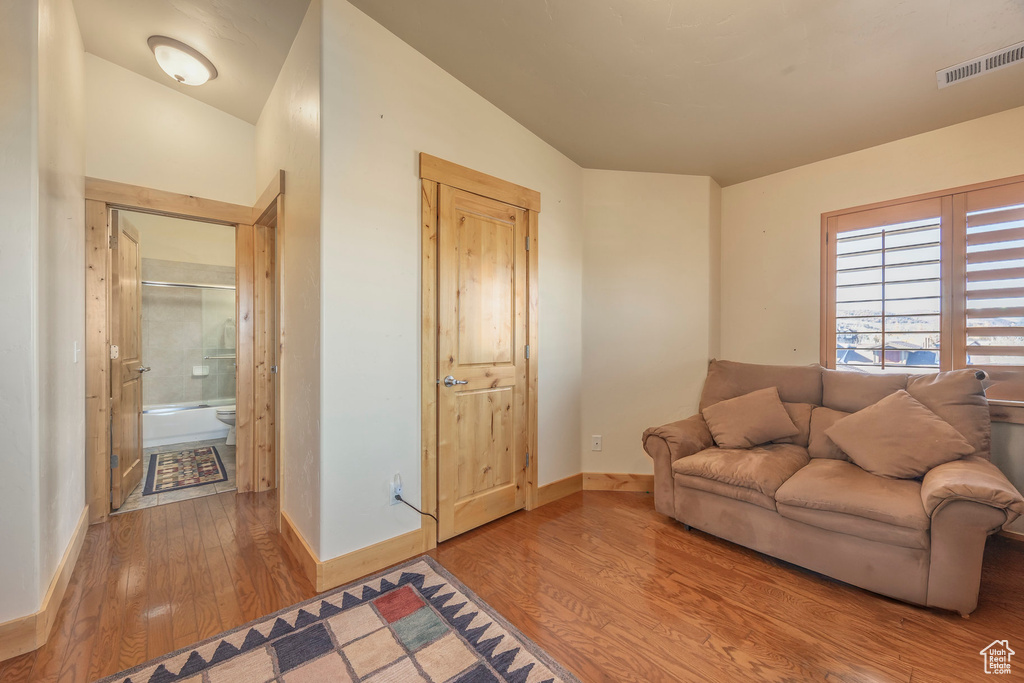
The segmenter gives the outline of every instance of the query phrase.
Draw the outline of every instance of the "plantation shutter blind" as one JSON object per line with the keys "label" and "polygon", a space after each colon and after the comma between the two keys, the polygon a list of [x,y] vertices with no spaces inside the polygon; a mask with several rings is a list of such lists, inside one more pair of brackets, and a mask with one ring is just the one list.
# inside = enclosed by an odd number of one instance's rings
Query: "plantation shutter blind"
{"label": "plantation shutter blind", "polygon": [[940,192],[822,214],[821,364],[829,368],[872,373],[923,373],[969,368],[983,370],[993,419],[1024,424],[1024,175]]}
{"label": "plantation shutter blind", "polygon": [[943,235],[948,226],[943,220],[945,204],[941,197],[834,216],[827,220],[827,258],[831,265],[826,286],[830,366],[866,372],[935,372],[942,365],[944,326],[949,323],[942,313],[948,282]]}
{"label": "plantation shutter blind", "polygon": [[964,272],[957,279],[958,288],[962,286],[963,309],[957,311],[954,333],[954,366],[959,367],[975,367],[985,369],[991,376],[990,398],[1024,399],[1024,383],[1020,380],[1024,367],[1024,182],[955,194],[956,242],[963,245],[957,265]]}

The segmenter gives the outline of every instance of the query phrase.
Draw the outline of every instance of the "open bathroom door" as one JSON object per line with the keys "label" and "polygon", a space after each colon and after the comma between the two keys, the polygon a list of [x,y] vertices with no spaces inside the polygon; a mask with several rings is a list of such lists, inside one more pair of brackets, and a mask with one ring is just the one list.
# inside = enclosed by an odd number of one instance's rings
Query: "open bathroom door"
{"label": "open bathroom door", "polygon": [[111,227],[111,373],[111,507],[117,509],[140,482],[142,475],[142,376],[149,368],[142,366],[141,260],[138,231],[127,222],[119,219],[119,212],[113,209],[110,213]]}

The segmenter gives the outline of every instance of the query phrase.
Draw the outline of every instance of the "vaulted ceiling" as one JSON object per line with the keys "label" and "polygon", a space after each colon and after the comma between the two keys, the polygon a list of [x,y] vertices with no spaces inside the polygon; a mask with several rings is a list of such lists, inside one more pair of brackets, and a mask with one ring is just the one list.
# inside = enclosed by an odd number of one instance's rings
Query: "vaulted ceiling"
{"label": "vaulted ceiling", "polygon": [[1024,105],[1024,63],[938,91],[935,71],[1024,39],[1024,3],[1019,0],[534,0],[353,0],[353,4],[583,167],[711,175],[725,185]]}
{"label": "vaulted ceiling", "polygon": [[[73,0],[86,51],[188,95],[251,123],[256,122],[271,91],[311,0]],[[219,71],[218,78],[198,87],[177,84],[159,68],[147,43],[150,35],[163,35],[177,39],[200,51],[212,61]]]}
{"label": "vaulted ceiling", "polygon": [[[1024,2],[1017,0],[503,0],[351,0],[357,7],[583,167],[709,175],[725,185],[1024,105],[1024,62],[939,91],[934,71],[1024,40]],[[307,9],[309,0],[74,0],[87,51],[255,124]],[[177,38],[206,54],[221,72],[217,79],[197,88],[177,84],[159,70],[145,40],[155,33]]]}

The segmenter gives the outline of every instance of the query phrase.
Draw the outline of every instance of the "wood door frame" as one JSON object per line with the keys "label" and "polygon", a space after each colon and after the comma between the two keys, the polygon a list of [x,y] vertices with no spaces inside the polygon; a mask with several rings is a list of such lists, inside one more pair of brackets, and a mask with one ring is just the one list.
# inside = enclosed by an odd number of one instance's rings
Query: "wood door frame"
{"label": "wood door frame", "polygon": [[[421,317],[421,506],[424,511],[438,515],[438,467],[437,456],[438,434],[437,390],[438,372],[438,223],[437,210],[440,185],[445,185],[525,209],[527,218],[526,232],[531,245],[527,253],[527,342],[530,347],[530,357],[527,361],[527,440],[530,457],[527,473],[526,510],[537,508],[538,437],[537,433],[538,330],[538,257],[539,249],[538,228],[541,196],[538,192],[421,152],[419,157],[421,186]],[[421,527],[425,551],[437,546],[437,525],[433,518],[422,516]]]}
{"label": "wood door frame", "polygon": [[[256,245],[260,245],[260,228],[272,230],[274,239],[274,253],[273,292],[274,298],[273,333],[267,336],[277,345],[275,355],[278,377],[282,371],[284,358],[283,337],[281,321],[281,304],[284,281],[282,268],[285,231],[285,172],[281,169],[275,175],[254,206],[252,222],[256,230]],[[280,405],[280,382],[275,381],[273,394],[274,412],[274,443],[272,463],[259,462],[253,469],[254,490],[261,491],[277,487],[279,499],[283,489],[281,442],[282,425]],[[257,361],[270,350],[261,346],[261,337],[257,334],[255,338],[255,357]],[[278,505],[278,529],[281,529],[281,511]],[[258,267],[254,276],[259,277]]]}
{"label": "wood door frame", "polygon": [[[253,225],[270,214],[270,203],[278,211],[284,195],[284,172],[279,170],[254,207],[235,204],[89,177],[85,178],[85,218],[86,246],[85,275],[86,294],[85,373],[86,397],[86,491],[90,524],[107,521],[111,512],[110,489],[110,451],[109,428],[111,416],[109,356],[111,317],[111,268],[109,211],[113,209],[160,215],[236,227],[236,237],[247,230],[254,234]],[[241,376],[252,371],[252,363],[239,358],[236,383],[242,384]],[[239,492],[256,489],[256,481],[244,481],[236,474]],[[282,242],[280,216],[274,213],[278,235],[276,250],[279,258]],[[280,349],[281,329],[278,323],[276,343]],[[236,287],[236,296],[240,301],[244,289]],[[278,423],[274,441],[279,441],[281,427]],[[280,469],[278,462],[276,480],[281,485]],[[261,468],[254,465],[249,471],[256,472]],[[238,268],[238,256],[236,252],[236,279]]]}

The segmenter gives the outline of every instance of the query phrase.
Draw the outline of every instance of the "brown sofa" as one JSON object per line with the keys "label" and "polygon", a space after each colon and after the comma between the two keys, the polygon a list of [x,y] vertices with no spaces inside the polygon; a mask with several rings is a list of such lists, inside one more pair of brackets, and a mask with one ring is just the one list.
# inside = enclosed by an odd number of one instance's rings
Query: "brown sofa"
{"label": "brown sofa", "polygon": [[[962,370],[930,375],[873,375],[824,369],[819,366],[770,366],[712,360],[701,397],[700,409],[765,388],[775,387],[800,434],[748,449],[718,449],[702,415],[647,430],[643,436],[644,448],[654,461],[655,509],[689,526],[837,579],[899,600],[970,614],[977,606],[985,538],[1024,512],[1024,498],[989,460],[991,425],[982,383],[974,371]],[[933,468],[919,479],[891,479],[872,474],[855,465],[824,433],[839,418],[862,409],[902,388],[961,433],[974,448],[974,454]]]}

